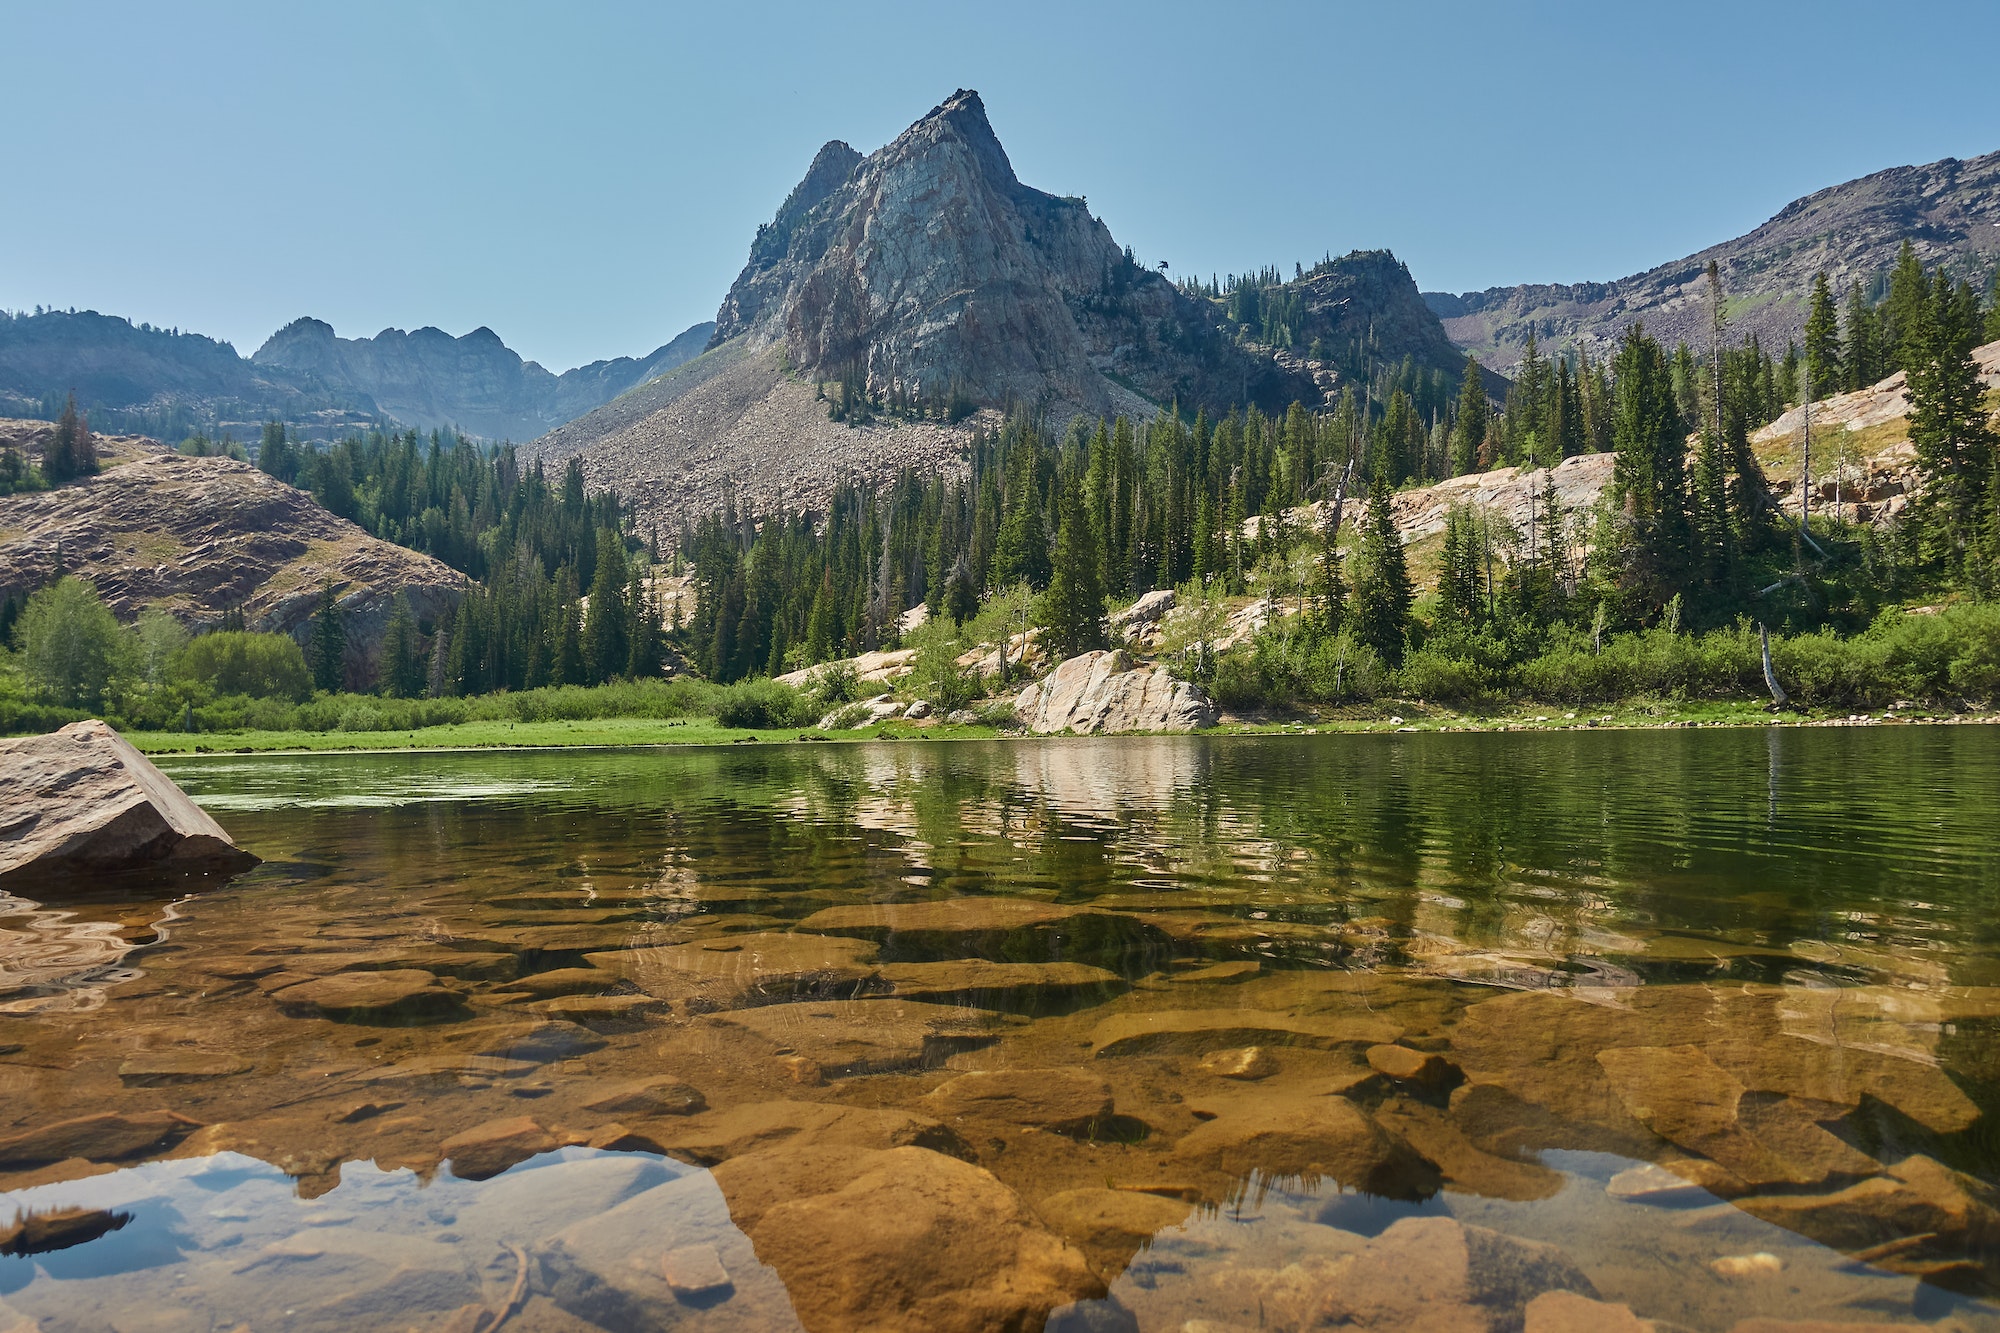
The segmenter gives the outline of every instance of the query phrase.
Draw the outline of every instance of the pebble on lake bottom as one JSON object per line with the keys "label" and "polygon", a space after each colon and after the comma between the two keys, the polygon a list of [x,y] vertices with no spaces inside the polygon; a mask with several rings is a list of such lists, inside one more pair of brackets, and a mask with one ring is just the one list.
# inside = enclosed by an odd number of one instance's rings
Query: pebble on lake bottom
{"label": "pebble on lake bottom", "polygon": [[694,1245],[667,1251],[662,1258],[662,1269],[668,1284],[677,1295],[683,1298],[711,1297],[732,1288],[732,1282],[713,1245]]}
{"label": "pebble on lake bottom", "polygon": [[1740,1278],[1764,1276],[1781,1272],[1784,1266],[1782,1260],[1768,1252],[1759,1252],[1751,1254],[1722,1257],[1711,1261],[1710,1268],[1724,1278]]}

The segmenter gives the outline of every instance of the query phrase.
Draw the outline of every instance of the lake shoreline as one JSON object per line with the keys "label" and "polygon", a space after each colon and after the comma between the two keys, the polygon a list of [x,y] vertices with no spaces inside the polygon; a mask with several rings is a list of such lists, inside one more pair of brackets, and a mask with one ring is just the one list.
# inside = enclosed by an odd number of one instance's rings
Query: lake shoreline
{"label": "lake shoreline", "polygon": [[[577,722],[469,723],[384,733],[214,733],[124,732],[140,751],[158,759],[198,755],[447,753],[835,743],[966,740],[1035,740],[1055,737],[985,726],[922,725],[898,721],[849,730],[723,728],[704,721],[616,718]],[[2000,710],[1893,709],[1851,714],[1773,713],[1758,705],[1726,704],[1676,708],[1651,702],[1599,712],[1485,715],[1428,710],[1409,703],[1407,715],[1318,718],[1235,718],[1196,733],[1129,732],[1094,739],[1186,734],[1217,736],[1548,733],[1554,732],[2000,724]]]}

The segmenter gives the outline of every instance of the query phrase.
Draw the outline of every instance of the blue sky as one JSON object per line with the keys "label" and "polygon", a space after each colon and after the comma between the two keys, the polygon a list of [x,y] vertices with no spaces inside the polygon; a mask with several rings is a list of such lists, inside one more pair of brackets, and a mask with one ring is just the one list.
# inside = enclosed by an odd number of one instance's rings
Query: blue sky
{"label": "blue sky", "polygon": [[1023,180],[1078,195],[1145,259],[1204,274],[1386,245],[1428,290],[1619,277],[1750,229],[1797,195],[1887,166],[2000,150],[2000,4],[1471,4],[739,4],[126,4],[0,0],[0,43],[9,53],[9,107],[0,121],[0,308],[87,307],[226,337],[247,354],[284,321],[312,313],[349,337],[433,323],[457,335],[483,324],[551,369],[649,349],[714,312],[753,235],[829,137],[871,151],[961,85],[978,89]]}

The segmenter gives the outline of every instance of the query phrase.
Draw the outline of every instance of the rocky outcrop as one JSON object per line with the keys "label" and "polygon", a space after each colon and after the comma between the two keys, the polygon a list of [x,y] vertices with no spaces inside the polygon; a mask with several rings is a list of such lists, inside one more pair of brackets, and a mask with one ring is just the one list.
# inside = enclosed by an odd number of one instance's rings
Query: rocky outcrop
{"label": "rocky outcrop", "polygon": [[0,498],[0,599],[29,593],[65,573],[87,578],[119,618],[129,620],[149,605],[164,608],[193,628],[216,625],[228,611],[240,609],[249,628],[306,638],[325,582],[331,580],[346,619],[350,681],[366,681],[397,593],[406,595],[418,620],[426,625],[452,612],[466,583],[464,576],[428,556],[382,541],[320,507],[309,495],[232,459],[150,451],[129,462],[54,490]]}
{"label": "rocky outcrop", "polygon": [[254,365],[307,377],[335,392],[368,399],[395,422],[422,428],[449,426],[490,439],[532,439],[699,355],[713,329],[712,323],[697,324],[645,357],[602,360],[557,375],[511,351],[491,329],[482,327],[458,338],[429,326],[409,332],[387,328],[371,339],[341,339],[325,321],[301,317],[273,334],[251,358]]}
{"label": "rocky outcrop", "polygon": [[83,884],[115,874],[141,872],[171,877],[237,874],[256,865],[259,858],[236,847],[222,827],[141,754],[102,721],[74,722],[54,733],[0,741],[0,888],[39,897],[50,888]]}
{"label": "rocky outcrop", "polygon": [[1063,662],[1049,676],[1027,687],[1016,700],[1016,713],[1030,731],[1044,734],[1067,731],[1085,734],[1138,731],[1187,731],[1216,725],[1219,714],[1200,687],[1174,678],[1165,667],[1136,664],[1124,650],[1090,652]]}
{"label": "rocky outcrop", "polygon": [[1452,339],[1495,368],[1507,369],[1517,361],[1530,328],[1545,347],[1581,346],[1595,359],[1606,355],[1634,320],[1669,346],[1680,340],[1705,346],[1708,324],[1704,274],[1709,261],[1717,261],[1730,301],[1733,338],[1755,333],[1768,350],[1800,337],[1814,274],[1823,270],[1838,295],[1856,280],[1867,286],[1891,268],[1904,238],[1911,240],[1925,266],[1943,265],[1958,276],[1985,285],[2000,254],[2000,151],[1975,158],[1893,168],[1817,192],[1791,203],[1757,230],[1687,257],[1617,281],[1499,287],[1462,295],[1424,294]]}

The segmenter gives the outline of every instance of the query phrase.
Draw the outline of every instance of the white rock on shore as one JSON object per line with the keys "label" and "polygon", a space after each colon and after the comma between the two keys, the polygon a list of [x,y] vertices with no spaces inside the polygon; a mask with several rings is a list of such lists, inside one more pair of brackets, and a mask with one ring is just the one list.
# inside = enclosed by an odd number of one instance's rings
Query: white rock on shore
{"label": "white rock on shore", "polygon": [[37,890],[44,882],[79,881],[114,873],[146,870],[169,874],[224,875],[239,873],[259,864],[259,858],[236,847],[221,826],[106,723],[93,719],[70,724],[53,733],[0,741],[0,888]]}
{"label": "white rock on shore", "polygon": [[1043,734],[1067,731],[1086,734],[1132,731],[1186,731],[1216,725],[1219,713],[1200,687],[1174,678],[1165,667],[1138,665],[1124,650],[1090,652],[1064,661],[1046,678],[1027,687],[1016,700],[1016,714],[1030,731]]}

